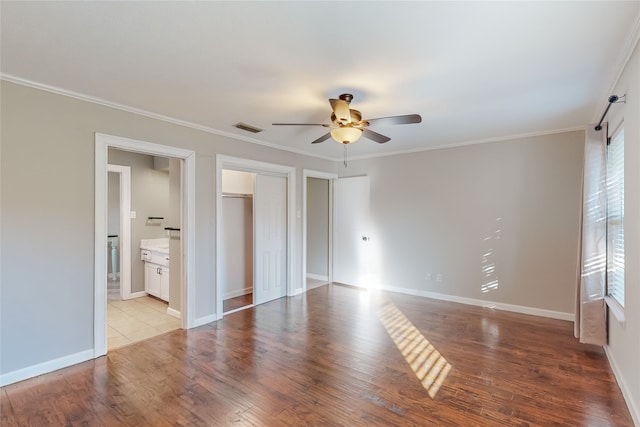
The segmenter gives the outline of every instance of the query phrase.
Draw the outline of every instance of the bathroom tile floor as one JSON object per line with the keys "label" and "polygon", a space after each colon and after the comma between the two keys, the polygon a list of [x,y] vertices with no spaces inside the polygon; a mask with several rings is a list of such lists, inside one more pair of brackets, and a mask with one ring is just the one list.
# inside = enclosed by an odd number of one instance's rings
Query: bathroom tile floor
{"label": "bathroom tile floor", "polygon": [[166,313],[168,304],[149,296],[127,300],[109,300],[107,306],[107,346],[109,350],[136,342],[180,328],[180,320]]}
{"label": "bathroom tile floor", "polygon": [[107,281],[107,293],[108,301],[119,300],[120,300],[120,282],[119,280],[115,280],[108,278]]}

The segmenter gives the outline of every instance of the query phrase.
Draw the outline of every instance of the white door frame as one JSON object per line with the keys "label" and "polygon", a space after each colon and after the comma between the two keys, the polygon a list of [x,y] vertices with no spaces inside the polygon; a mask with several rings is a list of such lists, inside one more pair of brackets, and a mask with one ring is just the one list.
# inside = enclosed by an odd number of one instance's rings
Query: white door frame
{"label": "white door frame", "polygon": [[254,173],[282,174],[287,176],[287,295],[292,296],[302,292],[302,286],[295,286],[295,261],[296,257],[295,240],[296,212],[295,214],[296,200],[295,186],[296,168],[292,167],[245,159],[217,154],[216,159],[216,297],[216,309],[217,319],[221,319],[223,315],[223,298],[221,286],[223,281],[222,238],[223,217],[222,208],[222,169],[228,169]]}
{"label": "white door frame", "polygon": [[130,218],[131,204],[131,168],[127,166],[107,164],[107,171],[119,174],[119,247],[120,285],[120,295],[122,299],[128,299],[132,298],[131,293],[131,222]]}
{"label": "white door frame", "polygon": [[195,182],[195,151],[120,137],[95,133],[95,212],[94,285],[95,289],[94,308],[94,357],[105,355],[107,351],[106,340],[107,271],[107,180],[108,148],[112,147],[128,151],[152,155],[178,158],[182,160],[181,187],[181,255],[182,259],[181,284],[181,327],[187,329],[195,326]]}
{"label": "white door frame", "polygon": [[333,228],[334,210],[333,195],[334,183],[338,176],[337,174],[329,173],[307,169],[303,169],[302,192],[302,261],[301,281],[303,292],[307,291],[307,282],[306,278],[307,274],[307,188],[307,177],[325,179],[329,181],[329,226],[328,230],[329,238],[328,247],[329,251],[328,258],[328,280],[332,283],[333,275]]}

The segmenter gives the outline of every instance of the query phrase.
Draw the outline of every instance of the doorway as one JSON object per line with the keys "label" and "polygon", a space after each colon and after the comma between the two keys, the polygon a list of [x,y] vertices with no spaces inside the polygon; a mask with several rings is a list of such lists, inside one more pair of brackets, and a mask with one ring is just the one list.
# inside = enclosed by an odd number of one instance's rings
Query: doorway
{"label": "doorway", "polygon": [[131,298],[131,230],[128,212],[131,212],[131,169],[127,166],[108,164],[108,197],[107,201],[108,211],[108,223],[107,227],[108,245],[108,269],[109,273],[107,278],[108,284],[108,299],[127,299]]}
{"label": "doorway", "polygon": [[334,282],[367,288],[379,288],[379,271],[380,265],[372,249],[369,220],[370,192],[369,176],[338,178],[335,183],[335,213],[336,223],[335,227],[334,268]]}
{"label": "doorway", "polygon": [[303,256],[302,281],[306,291],[332,282],[333,276],[333,223],[334,205],[333,201],[334,181],[338,176],[334,174],[304,169],[303,174]]}
{"label": "doorway", "polygon": [[223,313],[228,314],[252,306],[254,302],[254,200],[255,173],[223,169],[222,174],[222,199],[223,225],[221,229],[223,246],[222,252],[223,280],[221,284],[223,303]]}
{"label": "doorway", "polygon": [[295,168],[291,167],[225,156],[216,155],[216,261],[217,269],[216,303],[219,320],[225,312],[224,306],[227,274],[224,249],[225,229],[223,178],[223,170],[252,174],[254,191],[252,195],[253,221],[253,262],[252,303],[241,308],[263,303],[287,295],[294,295],[303,291],[302,284],[293,284],[295,255],[293,242],[295,234],[295,215]]}
{"label": "doorway", "polygon": [[109,242],[108,269],[112,271],[107,280],[107,348],[110,350],[180,328],[180,277],[179,273],[180,267],[180,233],[167,233],[165,228],[180,224],[180,160],[113,148],[108,148],[108,236]]}
{"label": "doorway", "polygon": [[[193,279],[195,275],[193,257],[195,246],[194,224],[195,220],[195,152],[188,150],[96,133],[95,139],[95,249],[95,261],[94,336],[94,358],[107,353],[107,278],[108,202],[108,149],[113,148],[129,152],[172,158],[179,164],[180,187],[179,223],[166,227],[170,233],[178,233],[178,239],[169,237],[173,244],[178,244],[179,266],[174,273],[177,275],[178,289],[181,296],[180,305],[181,318],[180,326],[185,329],[195,326]],[[130,211],[129,220],[135,215]]]}

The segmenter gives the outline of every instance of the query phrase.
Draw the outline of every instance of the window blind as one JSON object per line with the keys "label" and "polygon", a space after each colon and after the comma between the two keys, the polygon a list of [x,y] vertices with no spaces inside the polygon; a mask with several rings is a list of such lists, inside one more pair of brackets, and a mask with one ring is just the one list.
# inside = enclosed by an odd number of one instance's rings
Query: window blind
{"label": "window blind", "polygon": [[625,258],[624,241],[624,131],[622,127],[613,137],[607,149],[607,293],[624,307],[625,284],[624,279]]}

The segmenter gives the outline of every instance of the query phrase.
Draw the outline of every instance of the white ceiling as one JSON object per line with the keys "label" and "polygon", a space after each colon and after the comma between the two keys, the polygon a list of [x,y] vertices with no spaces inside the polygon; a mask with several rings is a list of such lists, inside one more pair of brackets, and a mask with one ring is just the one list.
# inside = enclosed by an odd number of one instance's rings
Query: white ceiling
{"label": "white ceiling", "polygon": [[[321,127],[273,127],[271,122],[329,122],[330,107],[326,99],[346,92],[354,94],[352,106],[369,118],[415,113],[423,115],[422,124],[370,127],[393,139],[383,146],[364,138],[349,147],[352,158],[462,144],[508,137],[580,128],[599,118],[612,86],[639,33],[640,1],[504,2],[20,2],[1,1],[1,72],[4,79],[52,87],[196,125],[210,130],[313,155],[341,159],[342,146],[331,140],[313,146],[309,143],[327,131]],[[241,121],[265,130],[253,135],[231,126]]]}

